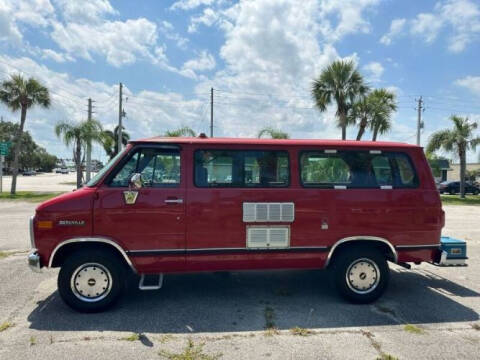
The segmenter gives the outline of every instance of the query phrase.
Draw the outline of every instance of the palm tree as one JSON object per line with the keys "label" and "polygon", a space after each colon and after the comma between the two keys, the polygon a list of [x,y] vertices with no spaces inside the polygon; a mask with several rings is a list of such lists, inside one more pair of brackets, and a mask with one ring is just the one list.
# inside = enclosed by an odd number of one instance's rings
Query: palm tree
{"label": "palm tree", "polygon": [[67,146],[73,145],[73,158],[76,166],[77,178],[77,188],[82,187],[82,166],[83,160],[82,153],[82,149],[86,147],[89,141],[95,140],[99,141],[100,137],[96,138],[96,134],[92,139],[92,135],[101,129],[101,125],[95,120],[91,120],[78,123],[79,124],[73,124],[66,122],[60,122],[55,127],[55,132],[57,137],[61,137]]}
{"label": "palm tree", "polygon": [[359,129],[355,140],[360,141],[367,127],[371,128],[373,132],[373,141],[376,141],[378,134],[382,134],[389,130],[391,126],[390,119],[391,115],[397,108],[395,94],[385,89],[381,88],[382,89],[376,89],[364,96],[359,98],[352,107],[348,115],[347,123],[358,123]]}
{"label": "palm tree", "polygon": [[289,139],[289,134],[280,130],[275,129],[271,127],[266,127],[259,131],[257,137],[260,138],[265,135],[269,136],[273,139]]}
{"label": "palm tree", "polygon": [[349,124],[354,124],[358,122],[359,130],[356,139],[357,141],[361,140],[367,126],[371,122],[373,111],[373,105],[371,99],[370,101],[370,96],[365,96],[360,98],[357,102],[355,102],[351,109],[348,115],[348,120],[347,120]]}
{"label": "palm tree", "polygon": [[327,68],[323,70],[318,79],[314,80],[312,88],[312,95],[316,105],[321,112],[326,111],[328,105],[335,101],[337,106],[336,114],[338,122],[338,127],[342,128],[342,140],[346,140],[346,128],[348,125],[348,113],[352,106],[358,98],[362,96],[369,90],[365,84],[362,75],[357,71],[353,61],[349,61],[337,60],[330,64]]}
{"label": "palm tree", "polygon": [[384,134],[391,129],[391,116],[393,112],[397,110],[396,97],[394,93],[386,89],[380,88],[382,89],[376,89],[369,94],[368,98],[372,105],[372,114],[370,124],[369,124],[372,131],[372,141],[376,141],[378,134]]}
{"label": "palm tree", "polygon": [[164,136],[169,137],[195,137],[196,135],[195,131],[189,127],[187,126],[183,126],[183,127],[173,130],[166,131],[164,135]]}
{"label": "palm tree", "polygon": [[[114,129],[114,131],[108,130],[103,130],[101,136],[101,142],[104,149],[106,153],[111,160],[118,152],[118,124]],[[125,131],[122,125],[122,144],[125,146],[130,139],[130,135]]]}
{"label": "palm tree", "polygon": [[480,137],[473,134],[478,125],[476,121],[470,123],[467,117],[464,118],[453,114],[450,118],[454,125],[453,129],[447,129],[438,131],[432,134],[429,140],[426,150],[427,154],[442,149],[447,152],[452,152],[460,158],[460,197],[465,198],[466,153],[469,149],[475,151],[476,146],[480,144]]}
{"label": "palm tree", "polygon": [[14,154],[11,190],[13,196],[16,192],[16,184],[18,172],[20,146],[28,109],[35,105],[39,105],[44,108],[48,108],[51,102],[49,92],[47,88],[34,78],[24,79],[22,75],[21,74],[11,75],[9,80],[3,81],[0,86],[0,101],[6,105],[13,112],[21,110],[20,126],[18,132],[15,137],[14,144]]}
{"label": "palm tree", "polygon": [[93,119],[85,121],[84,125],[84,139],[86,143],[87,162],[86,175],[86,181],[88,182],[90,179],[91,154],[92,146],[92,142],[96,142],[103,145],[102,138],[103,140],[102,132],[103,130],[101,124],[97,121]]}

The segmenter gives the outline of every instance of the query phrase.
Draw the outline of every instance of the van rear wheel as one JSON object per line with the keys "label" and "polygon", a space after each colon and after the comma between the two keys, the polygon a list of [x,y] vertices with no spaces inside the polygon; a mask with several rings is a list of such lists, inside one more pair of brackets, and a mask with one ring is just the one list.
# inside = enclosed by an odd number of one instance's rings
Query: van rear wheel
{"label": "van rear wheel", "polygon": [[106,251],[90,250],[86,250],[79,253],[75,253],[67,259],[62,266],[58,278],[58,289],[61,297],[67,305],[80,312],[97,312],[102,311],[113,305],[120,295],[124,287],[125,271],[124,267],[120,260],[114,255]]}
{"label": "van rear wheel", "polygon": [[356,303],[369,303],[374,301],[382,295],[386,288],[389,280],[389,269],[386,258],[381,252],[374,248],[362,247],[351,247],[343,250],[335,259],[333,265],[335,285],[340,294],[349,301]]}

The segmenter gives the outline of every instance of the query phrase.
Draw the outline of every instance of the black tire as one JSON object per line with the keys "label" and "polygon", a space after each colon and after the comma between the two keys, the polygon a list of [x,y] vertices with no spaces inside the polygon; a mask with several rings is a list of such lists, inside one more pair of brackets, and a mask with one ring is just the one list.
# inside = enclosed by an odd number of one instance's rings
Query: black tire
{"label": "black tire", "polygon": [[[339,293],[350,302],[357,303],[371,303],[380,297],[386,289],[389,281],[389,268],[385,255],[374,247],[358,246],[353,246],[342,249],[335,257],[333,264],[333,275],[336,288]],[[366,284],[367,287],[365,291],[362,287],[364,281],[370,282],[372,280],[371,289],[367,289],[370,284]],[[353,270],[356,267],[359,273],[357,277]],[[348,280],[347,272],[350,272],[351,281]],[[370,272],[372,271],[371,277],[366,277]]]}
{"label": "black tire", "polygon": [[[64,262],[59,273],[57,283],[60,296],[67,305],[80,312],[100,312],[112,306],[122,293],[125,285],[125,265],[114,253],[103,250],[86,250],[74,253],[69,257]],[[82,279],[83,271],[88,275]],[[85,289],[85,295],[81,295],[82,289]],[[108,285],[103,288],[103,281]]]}
{"label": "black tire", "polygon": [[449,194],[451,195],[455,195],[457,193],[453,190],[449,190]]}

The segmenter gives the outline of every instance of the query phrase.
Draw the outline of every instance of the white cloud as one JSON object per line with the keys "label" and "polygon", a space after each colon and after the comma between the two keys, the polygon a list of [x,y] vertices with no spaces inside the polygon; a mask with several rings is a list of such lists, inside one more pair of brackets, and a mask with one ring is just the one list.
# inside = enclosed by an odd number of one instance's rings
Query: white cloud
{"label": "white cloud", "polygon": [[381,63],[377,62],[371,62],[363,66],[363,70],[368,73],[367,74],[367,79],[373,82],[380,82],[382,76],[384,72],[384,68]]}
{"label": "white cloud", "polygon": [[467,89],[473,93],[478,96],[480,96],[480,76],[467,76],[463,78],[456,80],[455,83],[457,85],[463,87]]}
{"label": "white cloud", "polygon": [[[345,0],[341,1],[335,0],[323,0],[319,7],[319,16],[324,19],[320,25],[320,29],[324,36],[334,41],[339,40],[345,36],[354,33],[369,33],[371,29],[370,24],[364,17],[364,12],[370,9],[379,3],[379,0]],[[337,26],[332,26],[329,17],[333,15],[337,18]]]}
{"label": "white cloud", "polygon": [[211,26],[218,20],[219,16],[217,12],[210,8],[205,8],[202,14],[202,15],[192,17],[191,22],[188,28],[188,33],[192,33],[196,32],[199,24],[202,24],[208,27]]}
{"label": "white cloud", "polygon": [[203,71],[210,70],[214,69],[216,65],[215,58],[209,53],[205,50],[203,50],[200,55],[199,57],[189,60],[183,64],[183,69],[189,69],[195,71]]}
{"label": "white cloud", "polygon": [[135,62],[137,58],[149,59],[153,59],[151,52],[157,43],[157,28],[155,24],[143,18],[132,20],[128,20],[124,22],[118,21],[106,21],[97,26],[92,26],[85,24],[69,23],[65,25],[57,22],[53,26],[54,29],[51,35],[52,39],[65,51],[72,56],[78,56],[88,60],[93,60],[92,55],[101,55],[105,56],[107,62],[117,67]]}
{"label": "white cloud", "polygon": [[161,21],[159,24],[159,31],[164,34],[165,37],[170,40],[174,41],[178,47],[184,50],[188,47],[185,45],[187,45],[189,41],[187,38],[183,37],[175,31],[174,27],[170,22],[166,21]]}
{"label": "white cloud", "polygon": [[400,19],[396,19],[392,20],[390,27],[389,32],[382,36],[380,40],[381,43],[385,45],[390,45],[395,37],[397,37],[402,31],[403,30],[406,23],[406,19],[402,18],[398,18]]}
{"label": "white cloud", "polygon": [[112,15],[117,13],[108,0],[84,0],[80,1],[62,0],[54,0],[59,7],[66,22],[85,23],[96,23],[101,22],[106,15]]}
{"label": "white cloud", "polygon": [[50,59],[59,63],[63,63],[69,61],[74,61],[74,59],[69,55],[60,53],[55,51],[51,49],[41,49],[42,57],[42,58],[46,59]]}
{"label": "white cloud", "polygon": [[470,0],[444,0],[436,3],[432,12],[419,14],[413,19],[409,21],[411,35],[420,37],[427,43],[433,43],[442,31],[448,32],[447,38],[448,50],[454,53],[462,52],[470,43],[477,41],[480,37],[480,10],[478,4]]}
{"label": "white cloud", "polygon": [[415,19],[412,20],[410,30],[412,34],[417,35],[423,38],[428,44],[434,41],[443,25],[443,19],[434,14],[428,13],[422,13],[417,15]]}
{"label": "white cloud", "polygon": [[190,10],[198,7],[204,5],[210,5],[215,1],[213,0],[180,0],[171,5],[170,9],[172,10],[179,9],[186,10]]}

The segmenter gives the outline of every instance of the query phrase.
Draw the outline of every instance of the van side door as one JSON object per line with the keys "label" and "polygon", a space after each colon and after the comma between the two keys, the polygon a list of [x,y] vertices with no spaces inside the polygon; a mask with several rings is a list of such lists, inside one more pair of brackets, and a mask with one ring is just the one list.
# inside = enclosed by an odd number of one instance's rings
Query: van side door
{"label": "van side door", "polygon": [[[137,145],[129,151],[97,191],[97,198],[94,204],[94,236],[103,237],[114,240],[124,248],[139,272],[162,272],[183,270],[185,265],[185,174],[184,157],[180,148],[175,146]],[[132,188],[129,183],[133,174],[141,174],[142,188]]]}

